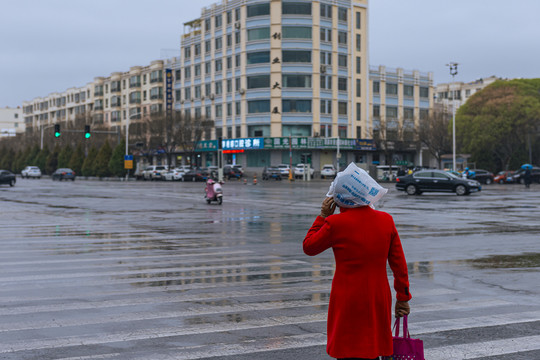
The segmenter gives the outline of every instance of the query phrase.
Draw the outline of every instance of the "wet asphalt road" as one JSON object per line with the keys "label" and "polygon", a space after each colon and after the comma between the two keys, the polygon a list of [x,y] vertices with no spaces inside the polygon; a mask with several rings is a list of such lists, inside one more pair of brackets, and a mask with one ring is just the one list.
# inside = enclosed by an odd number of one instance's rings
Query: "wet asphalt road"
{"label": "wet asphalt road", "polygon": [[[235,359],[330,359],[325,353],[326,314],[334,260],[330,252],[307,258],[301,250],[302,239],[317,214],[330,181],[296,182],[260,182],[257,186],[232,183],[224,184],[225,198],[223,206],[205,204],[202,183],[74,181],[19,180],[14,188],[0,186],[1,209],[0,262],[0,359]],[[426,194],[411,197],[397,191],[388,183],[390,190],[378,208],[393,215],[403,243],[409,267],[412,294],[411,335],[425,340],[426,359],[540,359],[540,186],[498,185],[484,186],[482,193],[461,197],[451,194]]]}

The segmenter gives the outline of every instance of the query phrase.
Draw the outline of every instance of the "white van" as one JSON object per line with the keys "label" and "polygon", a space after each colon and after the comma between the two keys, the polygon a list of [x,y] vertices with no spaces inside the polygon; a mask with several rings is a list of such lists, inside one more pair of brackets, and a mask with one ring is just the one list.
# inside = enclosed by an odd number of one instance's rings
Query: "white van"
{"label": "white van", "polygon": [[388,165],[378,165],[377,168],[377,180],[392,180],[396,178],[397,177],[397,173],[399,168],[398,165],[392,165],[392,171],[390,174],[390,166]]}

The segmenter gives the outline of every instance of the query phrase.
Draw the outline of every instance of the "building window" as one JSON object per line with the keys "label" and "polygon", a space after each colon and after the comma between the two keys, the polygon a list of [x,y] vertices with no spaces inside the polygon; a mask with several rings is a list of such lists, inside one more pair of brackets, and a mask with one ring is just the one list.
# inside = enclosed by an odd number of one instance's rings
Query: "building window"
{"label": "building window", "polygon": [[263,4],[258,4],[247,6],[247,17],[262,16],[271,14],[270,13],[270,5],[269,3],[265,3]]}
{"label": "building window", "polygon": [[220,36],[221,37],[216,37],[215,40],[215,50],[220,50],[222,47],[222,37]]}
{"label": "building window", "polygon": [[320,30],[320,41],[323,42],[331,42],[332,40],[332,29],[322,28]]}
{"label": "building window", "polygon": [[201,75],[201,66],[202,65],[198,64],[194,66],[194,74],[196,77]]}
{"label": "building window", "polygon": [[282,14],[287,15],[287,14],[298,15],[311,15],[311,3],[286,2],[282,2]]}
{"label": "building window", "polygon": [[208,40],[206,41],[205,42],[205,52],[207,53],[211,52],[211,42],[212,41]]}
{"label": "building window", "polygon": [[187,59],[191,57],[191,49],[189,46],[184,48],[185,54],[184,52],[184,57]]}
{"label": "building window", "polygon": [[222,15],[220,14],[221,15],[216,15],[215,18],[215,27],[218,28],[222,26]]}
{"label": "building window", "polygon": [[241,39],[241,35],[240,31],[236,31],[235,34],[235,44],[240,44]]}
{"label": "building window", "polygon": [[209,96],[211,93],[211,83],[207,83],[206,85],[205,83],[205,96]]}
{"label": "building window", "polygon": [[211,72],[211,62],[209,61],[205,63],[205,75],[209,75]]}
{"label": "building window", "polygon": [[239,77],[235,78],[235,90],[238,91],[240,90],[241,86],[241,79],[242,78]]}
{"label": "building window", "polygon": [[361,79],[356,79],[356,95],[357,97],[361,97]]}
{"label": "building window", "polygon": [[[357,121],[361,121],[361,103],[356,103],[356,119]],[[357,137],[359,138],[361,137],[357,131]],[[357,129],[359,128],[358,126]]]}
{"label": "building window", "polygon": [[223,70],[222,59],[218,59],[216,60],[215,61],[215,70],[217,71],[221,71]]}
{"label": "building window", "polygon": [[347,67],[347,55],[338,54],[338,66],[343,67]]}
{"label": "building window", "polygon": [[232,57],[230,56],[226,58],[226,63],[227,69],[231,69],[232,67]]}
{"label": "building window", "polygon": [[356,57],[356,73],[359,74],[361,73],[361,57]]}
{"label": "building window", "polygon": [[198,85],[194,87],[194,98],[196,99],[200,99],[201,97],[201,87],[202,86]]}
{"label": "building window", "polygon": [[410,120],[414,119],[414,110],[413,108],[405,107],[403,109],[403,118],[406,120]]}
{"label": "building window", "polygon": [[326,100],[322,99],[320,100],[321,108],[321,113],[324,114],[331,114],[332,112],[332,100]]}
{"label": "building window", "polygon": [[332,89],[332,77],[331,75],[325,76],[327,75],[321,75],[320,80],[320,85],[321,89]]}
{"label": "building window", "polygon": [[403,88],[403,93],[405,97],[413,97],[414,95],[414,87],[411,85],[404,85]]}
{"label": "building window", "polygon": [[361,29],[361,14],[360,12],[356,12],[356,29]]}
{"label": "building window", "polygon": [[230,138],[228,139],[232,138],[232,127],[227,127],[227,138]]}
{"label": "building window", "polygon": [[177,90],[175,90],[175,100],[179,102],[181,99],[181,90],[179,89]]}
{"label": "building window", "polygon": [[341,125],[339,125],[338,128],[338,137],[341,138],[346,138],[347,136],[347,126]]}
{"label": "building window", "polygon": [[191,98],[191,88],[188,87],[184,89],[185,100],[190,100]]}
{"label": "building window", "polygon": [[232,116],[232,103],[227,103],[227,115],[228,117]]}
{"label": "building window", "polygon": [[339,31],[338,34],[338,43],[342,45],[346,45],[347,43],[347,32],[341,31]]}
{"label": "building window", "polygon": [[339,7],[338,10],[338,20],[341,21],[347,22],[347,8]]}
{"label": "building window", "polygon": [[241,136],[241,126],[236,126],[235,130],[236,134],[236,138],[240,138]]}
{"label": "building window", "polygon": [[236,67],[240,67],[241,63],[241,58],[239,54],[235,55],[235,65]]}
{"label": "building window", "polygon": [[270,51],[263,51],[261,52],[255,52],[247,53],[247,64],[268,63],[270,62]]}
{"label": "building window", "polygon": [[195,117],[196,119],[200,119],[201,117],[201,109],[202,108],[199,107],[195,108]]}
{"label": "building window", "polygon": [[427,109],[421,109],[420,108],[419,113],[420,120],[426,120],[428,118],[429,114],[429,110]]}
{"label": "building window", "polygon": [[208,19],[205,19],[205,31],[210,31],[211,26],[211,22],[210,18],[206,18]]}
{"label": "building window", "polygon": [[283,50],[282,53],[283,62],[292,62],[296,63],[301,62],[307,62],[307,63],[311,62],[311,51],[293,50]]}
{"label": "building window", "polygon": [[226,41],[227,47],[231,47],[232,45],[232,34],[227,34],[226,37]]}
{"label": "building window", "polygon": [[338,114],[341,115],[347,115],[347,102],[338,102]]}
{"label": "building window", "polygon": [[207,118],[211,118],[211,106],[209,105],[207,106],[205,106],[205,117]]}
{"label": "building window", "polygon": [[380,105],[373,105],[373,117],[376,118],[380,118]]}
{"label": "building window", "polygon": [[311,75],[305,75],[287,74],[283,74],[282,77],[282,84],[284,88],[311,88],[312,84],[311,79]]}
{"label": "building window", "polygon": [[181,79],[181,70],[179,69],[175,71],[175,77],[176,81],[180,81]]}
{"label": "building window", "polygon": [[231,79],[227,79],[226,82],[227,89],[227,93],[231,93],[232,91],[232,81]]}
{"label": "building window", "polygon": [[230,24],[232,21],[232,11],[227,11],[226,14],[226,18],[227,24]]}
{"label": "building window", "polygon": [[155,87],[150,89],[150,99],[152,100],[159,99],[163,99],[163,88],[161,87]]}
{"label": "building window", "polygon": [[398,93],[398,85],[395,83],[387,83],[386,86],[386,94],[389,95],[397,95]]}
{"label": "building window", "polygon": [[332,63],[332,54],[331,52],[327,52],[321,51],[320,54],[320,63],[323,65],[331,65]]}
{"label": "building window", "polygon": [[201,52],[201,44],[199,43],[194,45],[194,55],[196,56],[200,56]]}
{"label": "building window", "polygon": [[419,96],[422,98],[428,98],[429,96],[429,88],[427,87],[420,87],[419,90]]}
{"label": "building window", "polygon": [[294,113],[298,112],[307,113],[311,113],[311,107],[312,101],[310,100],[284,100],[286,99],[282,100],[282,109],[283,113]]}
{"label": "building window", "polygon": [[398,108],[395,106],[386,106],[386,118],[397,118],[398,116]]}
{"label": "building window", "polygon": [[188,66],[186,68],[185,66],[184,72],[185,74],[184,75],[187,81],[188,80],[191,78],[191,68],[192,67]]}
{"label": "building window", "polygon": [[325,4],[321,3],[320,6],[320,16],[323,17],[328,18],[332,18],[332,5]]}
{"label": "building window", "polygon": [[247,79],[247,85],[248,89],[259,88],[269,88],[270,86],[270,75],[258,75],[256,76],[248,76]]}
{"label": "building window", "polygon": [[141,92],[137,91],[135,92],[131,92],[129,98],[130,104],[137,104],[141,103]]}
{"label": "building window", "polygon": [[378,81],[373,81],[373,93],[378,94],[379,94],[380,90],[380,82]]}
{"label": "building window", "polygon": [[237,116],[241,114],[241,104],[238,100],[236,103],[235,101],[235,115],[237,115]]}
{"label": "building window", "polygon": [[339,77],[338,80],[338,90],[341,91],[347,91],[347,78],[345,77]]}
{"label": "building window", "polygon": [[[139,75],[135,76],[131,76],[130,79],[130,88],[135,87],[139,87],[141,86],[140,77]],[[102,91],[103,87],[99,87],[101,88],[101,92],[100,95],[104,94],[103,93]],[[99,95],[97,94],[96,94],[94,95]]]}
{"label": "building window", "polygon": [[222,107],[222,105],[220,104],[216,105],[215,106],[215,113],[216,118],[219,118],[223,116]]}
{"label": "building window", "polygon": [[270,111],[270,100],[251,100],[253,101],[248,101],[248,113],[269,113]]}
{"label": "building window", "polygon": [[240,8],[236,8],[235,11],[235,21],[239,21],[240,19]]}
{"label": "building window", "polygon": [[265,39],[269,39],[270,37],[270,27],[264,27],[260,28],[250,29],[247,32],[248,37],[248,41],[260,40]]}
{"label": "building window", "polygon": [[321,136],[328,137],[332,137],[332,125],[330,124],[321,124],[320,131]]}
{"label": "building window", "polygon": [[356,51],[361,51],[361,36],[360,34],[356,34]]}
{"label": "building window", "polygon": [[221,95],[223,91],[222,90],[222,81],[220,80],[215,83],[215,91],[216,95]]}
{"label": "building window", "polygon": [[312,28],[310,27],[294,26],[282,26],[282,34],[283,38],[307,39],[311,39],[312,37]]}

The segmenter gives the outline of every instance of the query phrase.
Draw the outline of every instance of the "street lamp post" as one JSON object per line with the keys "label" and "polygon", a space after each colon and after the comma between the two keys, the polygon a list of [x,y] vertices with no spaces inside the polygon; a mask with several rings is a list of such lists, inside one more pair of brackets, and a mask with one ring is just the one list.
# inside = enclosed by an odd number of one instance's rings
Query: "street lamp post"
{"label": "street lamp post", "polygon": [[[456,171],[456,139],[455,118],[455,94],[453,90],[452,93],[452,100],[453,120],[452,124],[453,148],[453,171]],[[452,83],[454,83],[454,79],[458,72],[457,69],[458,63],[454,62],[450,62],[449,64],[446,64],[446,66],[449,66],[450,74],[452,77]],[[450,85],[449,88],[450,90]]]}

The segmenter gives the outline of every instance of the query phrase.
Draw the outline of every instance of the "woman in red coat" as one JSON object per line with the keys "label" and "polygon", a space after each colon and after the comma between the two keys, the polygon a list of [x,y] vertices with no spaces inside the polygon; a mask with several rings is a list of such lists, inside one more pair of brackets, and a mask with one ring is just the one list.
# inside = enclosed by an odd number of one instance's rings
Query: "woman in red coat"
{"label": "woman in red coat", "polygon": [[377,211],[368,206],[349,208],[341,207],[340,214],[332,215],[336,206],[332,197],[328,197],[323,202],[320,216],[318,216],[304,239],[303,248],[307,255],[314,256],[329,248],[333,249],[336,265],[335,273],[332,284],[328,314],[327,333],[327,352],[330,356],[340,359],[354,358],[361,359],[376,359],[380,356],[389,356],[393,354],[391,326],[391,312],[392,298],[386,270],[387,260],[394,274],[394,285],[397,295],[395,311],[396,318],[406,315],[410,312],[408,302],[410,298],[407,266],[399,236],[391,216],[385,212]]}

